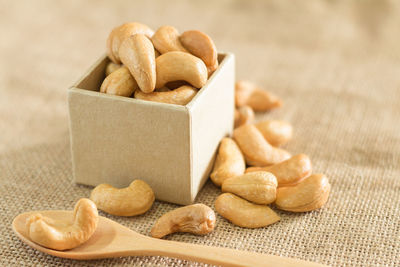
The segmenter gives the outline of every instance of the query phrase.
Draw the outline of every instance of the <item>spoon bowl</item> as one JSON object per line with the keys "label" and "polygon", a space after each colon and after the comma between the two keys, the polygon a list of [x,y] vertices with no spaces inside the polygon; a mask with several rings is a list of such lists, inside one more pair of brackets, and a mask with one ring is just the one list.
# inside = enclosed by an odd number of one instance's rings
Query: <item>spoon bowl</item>
{"label": "spoon bowl", "polygon": [[72,220],[73,215],[72,211],[55,210],[53,211],[37,211],[24,213],[17,216],[13,221],[12,226],[13,230],[20,239],[29,246],[42,252],[58,257],[82,260],[106,258],[130,256],[164,256],[177,258],[185,260],[195,261],[226,266],[325,266],[321,264],[295,259],[224,248],[200,245],[157,239],[142,235],[116,222],[101,216],[99,216],[98,226],[95,232],[88,241],[77,247],[69,250],[61,251],[50,249],[37,244],[30,240],[27,231],[26,224],[26,220],[31,214],[40,213],[44,216],[59,220]]}

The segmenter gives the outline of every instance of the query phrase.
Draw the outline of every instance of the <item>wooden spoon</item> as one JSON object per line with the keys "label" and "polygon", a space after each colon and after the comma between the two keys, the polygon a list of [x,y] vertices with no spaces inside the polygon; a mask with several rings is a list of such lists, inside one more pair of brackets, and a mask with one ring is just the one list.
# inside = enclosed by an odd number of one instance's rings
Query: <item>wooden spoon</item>
{"label": "wooden spoon", "polygon": [[177,258],[185,260],[201,262],[226,266],[311,266],[325,266],[320,264],[295,259],[224,248],[191,244],[152,238],[137,233],[107,218],[100,216],[97,229],[91,238],[83,244],[73,249],[62,251],[53,250],[39,245],[30,240],[27,234],[26,223],[26,219],[31,215],[35,213],[40,213],[44,216],[59,220],[71,220],[73,215],[72,211],[63,211],[37,211],[24,213],[17,216],[12,223],[13,229],[16,234],[23,242],[36,249],[45,253],[58,257],[82,260],[130,256],[164,256]]}

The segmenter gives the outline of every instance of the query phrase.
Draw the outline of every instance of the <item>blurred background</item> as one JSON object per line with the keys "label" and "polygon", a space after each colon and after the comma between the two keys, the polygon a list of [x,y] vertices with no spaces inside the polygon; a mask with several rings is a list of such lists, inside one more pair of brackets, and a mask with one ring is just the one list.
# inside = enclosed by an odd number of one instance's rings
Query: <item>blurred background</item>
{"label": "blurred background", "polygon": [[[0,202],[5,211],[0,214],[0,265],[73,265],[77,262],[45,256],[26,247],[13,235],[10,227],[12,218],[21,212],[34,209],[62,209],[72,206],[77,199],[89,194],[91,188],[75,185],[72,181],[72,171],[69,144],[67,90],[105,51],[106,38],[113,28],[125,22],[136,21],[146,24],[155,30],[161,25],[173,25],[181,32],[193,29],[204,31],[214,40],[218,50],[233,52],[236,57],[237,78],[250,80],[281,97],[284,103],[283,108],[266,114],[258,114],[258,119],[269,118],[288,120],[294,127],[294,138],[286,147],[292,154],[305,153],[311,157],[315,171],[325,173],[332,184],[330,199],[322,210],[303,214],[279,212],[282,221],[267,228],[250,230],[236,227],[219,217],[217,230],[205,238],[182,234],[171,236],[172,240],[220,246],[299,258],[340,266],[397,266],[400,253],[400,31],[400,0],[325,0],[293,1],[289,0],[155,1],[44,1],[12,1],[0,0]],[[176,206],[157,201],[148,213],[130,220],[113,217],[119,222],[146,235],[160,214]],[[189,265],[185,262],[157,257],[136,257],[83,263],[87,265]],[[197,200],[211,206],[220,191],[208,181]]]}
{"label": "blurred background", "polygon": [[[357,94],[368,94],[380,87],[383,82],[392,88],[384,94],[399,90],[400,28],[400,2],[387,0],[344,1],[336,0],[284,1],[280,0],[264,1],[251,0],[197,1],[46,1],[0,1],[0,152],[26,145],[31,145],[48,139],[48,135],[65,137],[67,128],[66,90],[105,50],[105,41],[112,28],[128,21],[142,22],[154,29],[166,24],[176,26],[180,32],[191,29],[198,29],[210,35],[219,50],[234,52],[237,58],[237,78],[254,80],[271,91],[291,96],[293,92],[303,96],[309,92],[328,88],[333,93],[345,92],[352,94],[352,87],[363,87],[364,91]],[[389,97],[380,98],[377,93],[378,101],[396,101]],[[343,88],[343,81],[347,82],[348,88]]]}

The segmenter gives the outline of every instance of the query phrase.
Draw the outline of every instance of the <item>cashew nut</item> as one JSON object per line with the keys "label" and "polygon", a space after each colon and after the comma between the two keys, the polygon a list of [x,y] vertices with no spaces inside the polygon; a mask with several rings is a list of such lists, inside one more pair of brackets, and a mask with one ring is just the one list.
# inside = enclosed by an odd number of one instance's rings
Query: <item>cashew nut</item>
{"label": "cashew nut", "polygon": [[179,39],[184,47],[192,54],[198,57],[203,60],[203,61],[207,67],[209,72],[212,73],[218,66],[217,54],[217,50],[212,39],[209,36],[202,32],[197,30],[190,30],[182,33]]}
{"label": "cashew nut", "polygon": [[157,238],[161,238],[169,234],[177,232],[186,232],[195,234],[200,235],[204,235],[209,233],[214,230],[216,218],[214,211],[209,207],[203,204],[194,204],[188,206],[182,207],[168,212],[159,218],[151,230],[151,236]]}
{"label": "cashew nut", "polygon": [[239,175],[243,175],[245,168],[245,161],[243,156],[239,148],[233,139],[229,138],[223,138],[221,141],[216,159],[214,166],[213,171],[210,176],[211,180],[213,181],[215,185],[220,186],[225,179],[233,177]]}
{"label": "cashew nut", "polygon": [[291,125],[288,123],[284,121],[276,120],[267,120],[255,124],[255,125],[269,143],[274,146],[280,146],[286,144],[292,137],[293,130]]}
{"label": "cashew nut", "polygon": [[187,52],[187,51],[182,45],[179,39],[179,33],[177,29],[171,26],[162,26],[155,32],[151,39],[155,48],[162,54],[173,51],[176,51]]}
{"label": "cashew nut", "polygon": [[126,67],[121,67],[113,72],[105,78],[100,88],[100,92],[110,94],[129,97],[139,87],[129,71]]}
{"label": "cashew nut", "polygon": [[113,215],[122,216],[132,216],[142,214],[150,209],[155,199],[154,193],[148,184],[141,180],[134,180],[128,187],[121,189],[115,188],[107,184],[101,184],[94,188],[91,194],[90,199],[94,201],[99,209]]}
{"label": "cashew nut", "polygon": [[296,184],[306,177],[308,177],[312,172],[312,166],[311,161],[307,155],[303,154],[299,154],[294,156],[289,159],[277,164],[271,166],[263,167],[251,167],[246,169],[246,173],[257,171],[265,171],[274,174],[277,179],[279,187],[290,186]]}
{"label": "cashew nut", "polygon": [[112,62],[108,63],[106,67],[105,74],[107,76],[116,70],[122,67],[120,64],[116,64]]}
{"label": "cashew nut", "polygon": [[257,166],[265,166],[279,163],[289,158],[290,158],[290,153],[285,150],[271,146],[265,139],[258,129],[254,125],[250,124],[244,124],[233,131],[233,137],[243,154],[248,165]]}
{"label": "cashew nut", "polygon": [[122,43],[120,47],[119,52],[120,59],[125,66],[127,67],[137,83],[141,91],[148,93],[153,92],[155,88],[156,78],[156,72],[155,57],[154,48],[151,42],[145,35],[141,34],[136,34],[125,39]]}
{"label": "cashew nut", "polygon": [[178,51],[174,51],[163,54],[156,59],[156,88],[161,88],[167,83],[173,81],[183,80],[189,83],[196,88],[200,88],[204,86],[207,80],[208,75],[207,73],[207,69],[203,61],[196,57],[188,53]]}
{"label": "cashew nut", "polygon": [[110,34],[107,40],[107,55],[114,63],[119,64],[121,63],[119,55],[119,50],[120,46],[125,39],[132,35],[137,34],[143,34],[150,38],[155,32],[147,26],[143,24],[135,22],[130,23],[126,23],[119,26],[113,29]]}
{"label": "cashew nut", "polygon": [[251,123],[254,121],[255,116],[254,112],[252,108],[248,106],[243,106],[236,109],[235,108],[234,119],[234,127],[236,128],[244,124]]}
{"label": "cashew nut", "polygon": [[257,204],[269,204],[275,201],[276,197],[277,181],[276,177],[272,173],[261,171],[257,172],[251,172],[243,175],[230,178],[225,180],[222,184],[222,192],[229,192],[237,195],[249,201],[253,202]]}
{"label": "cashew nut", "polygon": [[134,93],[135,98],[143,100],[165,103],[180,105],[185,105],[191,101],[192,99],[196,94],[198,90],[195,88],[191,86],[184,85],[174,90],[164,91],[166,92],[160,92],[144,93],[138,90]]}
{"label": "cashew nut", "polygon": [[252,108],[256,111],[265,111],[282,106],[282,101],[276,96],[271,93],[256,86],[255,84],[248,81],[237,81],[235,87],[235,98],[236,106],[239,107],[246,105],[250,106]]}
{"label": "cashew nut", "polygon": [[313,174],[296,185],[295,186],[281,187],[277,189],[277,195],[275,203],[278,208],[283,210],[295,212],[305,212],[315,210],[320,208],[327,202],[329,195],[331,186],[330,185],[327,177],[323,174]]}
{"label": "cashew nut", "polygon": [[262,205],[254,204],[235,195],[230,193],[223,193],[216,199],[215,204],[215,208],[218,214],[230,221],[234,224],[241,227],[252,228],[257,228],[266,226],[274,223],[280,220],[280,217],[271,209],[267,205]]}
{"label": "cashew nut", "polygon": [[96,230],[98,219],[98,212],[95,204],[90,199],[82,198],[75,205],[72,222],[60,221],[46,217],[39,213],[28,217],[26,223],[28,236],[32,241],[50,249],[61,250],[65,250],[75,248],[88,240]]}

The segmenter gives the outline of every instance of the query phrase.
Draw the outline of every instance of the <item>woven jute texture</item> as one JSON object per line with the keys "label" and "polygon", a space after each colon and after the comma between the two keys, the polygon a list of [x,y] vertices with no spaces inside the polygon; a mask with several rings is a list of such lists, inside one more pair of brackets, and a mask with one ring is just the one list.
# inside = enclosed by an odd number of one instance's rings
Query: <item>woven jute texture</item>
{"label": "woven jute texture", "polygon": [[[171,235],[167,239],[299,258],[337,266],[400,266],[400,240],[400,6],[398,1],[281,1],[108,1],[0,1],[0,266],[92,266],[96,265],[139,266],[202,265],[163,257],[134,257],[89,261],[74,261],[48,256],[25,245],[12,233],[11,222],[15,216],[25,211],[51,209],[71,209],[79,198],[89,196],[91,188],[73,184],[69,138],[66,90],[105,50],[105,41],[110,30],[125,21],[138,21],[147,24],[154,29],[164,24],[175,25],[179,30],[198,29],[211,35],[219,49],[235,53],[237,60],[237,77],[253,80],[284,99],[284,107],[277,111],[258,115],[258,119],[272,118],[290,121],[295,129],[294,139],[285,147],[292,153],[306,153],[312,158],[314,172],[326,173],[333,188],[327,205],[321,210],[300,214],[277,211],[281,217],[281,222],[264,228],[250,230],[234,226],[218,215],[216,231],[204,237],[182,234]],[[156,218],[178,206],[156,201],[150,211],[140,216],[124,218],[101,214],[147,236]],[[212,206],[220,190],[208,181],[196,201]]]}

